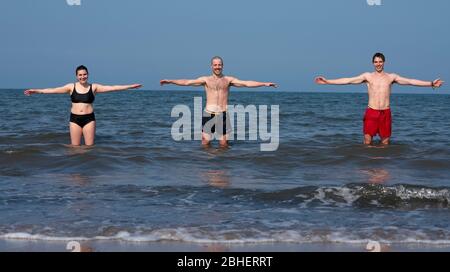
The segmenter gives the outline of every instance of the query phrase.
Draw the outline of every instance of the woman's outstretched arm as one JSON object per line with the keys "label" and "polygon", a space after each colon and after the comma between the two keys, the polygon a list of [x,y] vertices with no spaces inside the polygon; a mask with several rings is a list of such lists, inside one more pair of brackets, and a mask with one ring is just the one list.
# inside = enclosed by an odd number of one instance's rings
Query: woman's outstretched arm
{"label": "woman's outstretched arm", "polygon": [[142,85],[140,84],[122,85],[116,85],[110,86],[97,84],[93,84],[93,91],[97,93],[111,92],[118,91],[126,90],[131,89],[136,89],[142,87]]}
{"label": "woman's outstretched arm", "polygon": [[71,90],[73,86],[72,82],[64,86],[55,88],[39,89],[28,89],[24,91],[24,94],[28,96],[32,95],[33,94],[57,94],[70,93]]}

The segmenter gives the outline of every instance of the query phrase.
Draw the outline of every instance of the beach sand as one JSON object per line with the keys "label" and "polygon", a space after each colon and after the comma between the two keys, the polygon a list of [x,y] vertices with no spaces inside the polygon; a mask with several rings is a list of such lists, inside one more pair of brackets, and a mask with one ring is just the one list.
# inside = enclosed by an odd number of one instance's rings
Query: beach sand
{"label": "beach sand", "polygon": [[134,242],[112,241],[80,241],[80,248],[68,247],[68,241],[48,241],[7,239],[5,240],[0,240],[0,252],[68,252],[80,250],[82,252],[369,252],[373,251],[390,252],[450,252],[450,245],[398,244],[382,245],[378,248],[374,250],[368,250],[366,244],[322,243],[306,243],[302,244],[290,243],[273,243],[253,244],[249,243],[241,244],[201,244],[178,242]]}

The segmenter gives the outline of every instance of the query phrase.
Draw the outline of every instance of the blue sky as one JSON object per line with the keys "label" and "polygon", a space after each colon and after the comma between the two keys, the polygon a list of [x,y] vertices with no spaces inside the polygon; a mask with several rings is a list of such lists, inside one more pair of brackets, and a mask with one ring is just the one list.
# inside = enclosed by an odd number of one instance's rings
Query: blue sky
{"label": "blue sky", "polygon": [[[244,1],[232,0],[222,1],[200,0],[81,0],[81,6],[69,6],[66,0],[5,0],[1,2],[0,31],[1,38],[0,45],[0,88],[54,87],[75,81],[74,68],[82,63],[89,67],[91,81],[106,84],[143,83],[146,89],[160,89],[159,80],[163,78],[193,78],[210,73],[209,60],[214,55],[223,55],[225,73],[243,79],[278,82],[283,91],[340,90],[365,91],[365,86],[318,86],[313,83],[314,76],[323,75],[329,78],[351,76],[372,70],[371,57],[377,51],[384,52],[387,58],[386,71],[398,73],[402,76],[430,80],[439,76],[450,83],[450,37],[447,30],[450,25],[450,0],[381,0],[381,6],[369,6],[366,0],[287,0],[283,1],[251,0]],[[412,91],[420,89],[408,87],[396,87],[395,90]]]}

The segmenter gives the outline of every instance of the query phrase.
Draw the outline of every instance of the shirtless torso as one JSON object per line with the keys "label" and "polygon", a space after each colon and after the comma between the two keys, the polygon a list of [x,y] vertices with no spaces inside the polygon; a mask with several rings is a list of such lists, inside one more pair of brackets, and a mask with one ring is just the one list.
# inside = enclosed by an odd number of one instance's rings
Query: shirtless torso
{"label": "shirtless torso", "polygon": [[226,76],[222,76],[218,77],[214,75],[205,77],[200,78],[204,81],[204,86],[206,94],[206,100],[205,111],[212,113],[219,113],[227,111],[228,99],[230,88],[234,79],[234,78]]}
{"label": "shirtless torso", "polygon": [[373,108],[371,109],[381,110],[390,108],[390,101],[391,87],[395,79],[395,74],[381,73],[374,72],[372,73],[366,73],[366,83],[368,87],[368,107]]}

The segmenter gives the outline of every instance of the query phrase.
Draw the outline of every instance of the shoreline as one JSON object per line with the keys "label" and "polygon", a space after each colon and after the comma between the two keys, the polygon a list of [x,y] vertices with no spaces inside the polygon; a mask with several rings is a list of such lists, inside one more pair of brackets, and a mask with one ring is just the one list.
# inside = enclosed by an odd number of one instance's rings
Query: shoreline
{"label": "shoreline", "polygon": [[[268,243],[253,244],[251,243],[235,244],[218,243],[210,244],[206,244],[183,242],[128,242],[115,240],[111,241],[94,240],[80,242],[80,252],[182,252],[201,252],[205,253],[222,252],[372,252],[450,252],[450,245],[443,245],[407,243],[390,244],[388,245],[381,244],[379,248],[367,249],[368,245],[357,243],[353,244],[347,243]],[[11,239],[0,239],[0,252],[71,252],[69,245],[69,241],[53,241],[33,240]],[[72,247],[77,253],[79,248]]]}

